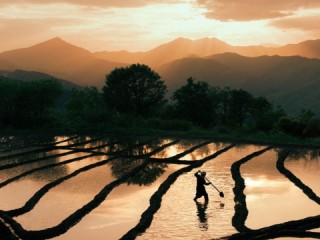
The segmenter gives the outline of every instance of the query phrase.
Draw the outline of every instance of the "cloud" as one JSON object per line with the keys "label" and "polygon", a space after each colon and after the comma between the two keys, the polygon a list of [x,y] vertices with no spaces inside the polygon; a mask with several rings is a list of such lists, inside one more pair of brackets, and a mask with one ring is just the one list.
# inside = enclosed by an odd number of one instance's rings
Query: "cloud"
{"label": "cloud", "polygon": [[306,31],[320,30],[320,15],[316,15],[312,16],[296,17],[281,19],[272,21],[270,25],[281,29],[294,29]]}
{"label": "cloud", "polygon": [[66,27],[71,26],[82,23],[78,20],[72,19],[57,19],[53,18],[43,19],[39,20],[38,18],[22,19],[12,19],[0,18],[0,34],[2,37],[2,42],[0,48],[0,52],[6,50],[23,47],[26,47],[34,44],[54,37],[59,36],[59,32],[53,30],[59,27]]}
{"label": "cloud", "polygon": [[320,8],[320,0],[302,0],[298,1],[294,0],[231,0],[197,0],[198,5],[206,9],[205,17],[222,21],[247,21],[279,18],[294,15],[296,11],[303,9]]}
{"label": "cloud", "polygon": [[121,8],[139,7],[151,4],[171,3],[175,3],[182,2],[182,0],[89,0],[91,1],[85,0],[46,0],[44,4],[44,0],[1,0],[0,5],[25,4],[39,4],[43,5],[50,4],[58,4],[62,3],[69,4],[85,6],[90,7],[117,7]]}

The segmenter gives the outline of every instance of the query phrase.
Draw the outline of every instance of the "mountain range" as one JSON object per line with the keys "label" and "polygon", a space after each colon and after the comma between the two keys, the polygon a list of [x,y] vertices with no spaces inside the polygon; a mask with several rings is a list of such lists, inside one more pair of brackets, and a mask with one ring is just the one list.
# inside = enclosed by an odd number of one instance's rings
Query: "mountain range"
{"label": "mountain range", "polygon": [[179,38],[168,43],[166,43],[146,52],[139,52],[135,53],[124,51],[103,51],[94,53],[95,56],[109,61],[132,63],[140,62],[148,65],[152,67],[157,67],[169,62],[175,60],[187,57],[205,57],[210,55],[228,52],[237,53],[244,56],[251,57],[255,57],[265,55],[295,56],[296,55],[302,56],[308,58],[320,58],[320,40],[310,40],[295,44],[289,44],[284,46],[278,47],[250,46],[232,46],[215,38],[205,38],[196,40],[192,40],[184,38]]}
{"label": "mountain range", "polygon": [[0,53],[0,69],[12,71],[18,69],[29,71],[34,71],[41,72],[63,79],[68,80],[79,85],[89,85],[102,86],[106,73],[117,67],[123,66],[126,64],[120,64],[97,58],[89,51],[66,42],[59,38],[55,38],[33,46]]}
{"label": "mountain range", "polygon": [[0,80],[1,78],[9,80],[29,81],[49,80],[57,80],[61,85],[64,89],[69,90],[74,89],[72,88],[80,89],[82,88],[78,85],[69,81],[63,79],[59,79],[50,75],[44,73],[32,71],[17,70],[11,71],[6,71],[0,70]]}
{"label": "mountain range", "polygon": [[290,113],[297,113],[303,108],[309,109],[320,115],[318,107],[320,103],[319,95],[320,91],[320,40],[310,40],[299,43],[276,47],[250,46],[233,46],[214,38],[207,38],[196,40],[181,38],[176,39],[145,52],[112,51],[92,52],[66,42],[59,38],[55,38],[30,47],[12,50],[0,53],[0,70],[12,72],[19,70],[45,73],[60,79],[64,79],[81,86],[87,85],[101,88],[104,84],[106,74],[117,67],[123,67],[133,63],[142,63],[148,65],[162,76],[168,88],[170,94],[185,83],[188,77],[193,77],[199,81],[205,81],[214,86],[237,88],[242,88],[257,96],[265,96],[276,105],[281,105]]}

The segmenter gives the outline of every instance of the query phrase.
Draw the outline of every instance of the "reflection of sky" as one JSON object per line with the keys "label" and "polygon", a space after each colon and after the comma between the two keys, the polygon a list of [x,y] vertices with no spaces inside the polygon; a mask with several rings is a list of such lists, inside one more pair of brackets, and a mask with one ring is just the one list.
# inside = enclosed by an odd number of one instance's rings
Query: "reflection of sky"
{"label": "reflection of sky", "polygon": [[[81,161],[77,162],[70,163],[66,165],[57,166],[53,168],[41,170],[28,175],[24,177],[17,181],[15,181],[4,187],[0,188],[0,201],[2,210],[7,210],[22,207],[27,200],[37,191],[44,186],[50,182],[62,177],[80,168],[92,163],[97,160],[94,158],[88,158]],[[42,162],[29,164],[18,167],[20,173],[24,172],[33,168],[40,167],[45,165],[46,161]],[[80,156],[87,155],[87,153],[77,153],[75,154],[71,154],[60,158],[55,159],[56,162],[61,161],[61,158],[65,160]],[[11,177],[17,175],[17,168],[9,169],[1,174],[4,176],[7,175]],[[94,182],[90,183],[94,185]],[[48,162],[51,163],[55,163],[55,162]]]}
{"label": "reflection of sky", "polygon": [[[204,164],[199,168],[180,176],[163,198],[161,207],[154,217],[151,227],[139,239],[209,239],[223,236],[236,232],[231,223],[234,212],[234,197],[233,193],[234,181],[231,176],[230,167],[235,162],[255,151],[260,150],[266,146],[242,145],[233,148]],[[242,165],[240,169],[246,185],[245,192],[249,214],[245,225],[251,228],[258,228],[286,221],[303,218],[319,214],[320,207],[304,195],[303,192],[278,171],[276,167],[277,151],[270,150]],[[102,204],[85,217],[68,232],[54,240],[75,239],[79,240],[96,239],[118,239],[135,225],[138,221],[142,212],[149,206],[149,199],[168,175],[186,165],[170,164],[165,169],[165,173],[149,186],[143,186],[123,184],[113,190]],[[52,189],[44,196],[34,210],[16,219],[27,229],[39,229],[54,226],[70,214],[92,199],[105,185],[114,180],[110,167],[107,165],[82,173]],[[15,182],[0,190],[1,209],[9,209],[22,206],[25,201],[41,187],[53,180],[87,165],[106,158],[101,156],[76,162],[52,169],[43,171]],[[284,165],[306,184],[319,194],[319,173],[320,163],[319,156],[309,155],[286,161]],[[196,184],[194,173],[199,169],[207,172],[207,177],[225,194],[225,198],[220,198],[216,190],[211,186],[206,187],[210,200],[208,206],[201,213],[199,219],[199,209],[193,200]],[[194,146],[203,142],[202,140],[184,140],[162,151],[152,157],[169,157],[187,150]],[[182,158],[186,160],[200,159],[213,153],[226,146],[220,143],[212,143],[198,149]],[[53,162],[60,162],[75,157],[84,155],[88,153],[78,153],[54,159]],[[22,172],[45,163],[36,163],[15,168]],[[143,148],[143,152],[149,152],[153,149],[149,145]],[[14,170],[8,170],[3,172],[14,177]],[[160,144],[166,144],[174,140],[165,138]],[[94,142],[91,146],[98,145]]]}
{"label": "reflection of sky", "polygon": [[297,177],[306,185],[309,187],[320,197],[320,173],[319,175],[320,169],[320,157],[318,152],[316,151],[308,151],[306,155],[304,157],[300,157],[299,159],[288,158],[288,159],[285,163],[285,167],[289,170]]}
{"label": "reflection of sky", "polygon": [[[189,141],[184,140],[177,144],[171,146],[154,155],[153,156],[153,157],[158,158],[165,158],[173,156],[181,153],[187,150],[196,145],[200,144],[206,140],[187,140]],[[205,157],[215,153],[217,151],[227,146],[226,145],[226,144],[217,142],[219,143],[210,143],[204,146],[200,147],[188,154],[180,158],[180,160],[199,160]],[[165,144],[169,142],[167,142],[162,143]]]}
{"label": "reflection of sky", "polygon": [[[11,168],[1,172],[0,179],[2,181],[8,180],[8,179],[30,170],[48,165],[49,164],[53,164],[66,161],[74,158],[89,155],[89,153],[83,153],[79,152],[77,153],[73,153],[58,157],[54,157],[54,156],[44,160],[26,164],[13,168]],[[52,174],[48,174],[51,173],[58,176],[59,170],[63,169],[69,172],[73,171],[77,166],[82,164],[82,160],[78,162],[75,162],[71,164],[65,165],[61,165],[60,167],[56,167],[54,170],[50,169],[42,170],[31,175],[26,176],[26,178],[36,178],[33,176],[38,175],[38,176],[42,175],[44,179],[48,179]],[[47,155],[60,154],[70,152],[69,150],[53,150]],[[7,163],[10,164],[10,160],[14,163],[19,162],[25,157],[21,155],[19,158],[9,159]],[[31,155],[30,159],[38,158],[40,154],[34,154],[33,157]],[[40,181],[41,177],[35,177]],[[43,152],[42,155],[43,157]]]}
{"label": "reflection of sky", "polygon": [[[249,213],[246,223],[247,226],[254,229],[292,220],[296,220],[311,216],[320,214],[320,206],[311,200],[298,188],[289,180],[276,170],[276,162],[277,156],[274,151],[270,151],[250,161],[241,167],[241,173],[245,180],[246,188],[245,190],[247,206]],[[304,168],[302,176],[307,176],[311,173]],[[318,181],[315,178],[314,181]]]}
{"label": "reflection of sky", "polygon": [[[174,145],[170,146],[159,152],[153,155],[152,157],[159,158],[165,158],[170,157],[183,152],[187,150],[193,146],[202,142],[198,140],[194,141],[185,141],[183,140],[178,143]],[[169,139],[171,140],[164,140],[162,143],[163,145],[172,142],[173,140]]]}
{"label": "reflection of sky", "polygon": [[179,159],[182,160],[199,160],[205,157],[215,153],[216,152],[222,148],[226,146],[225,145],[213,143],[209,144],[197,149],[191,153]]}
{"label": "reflection of sky", "polygon": [[167,168],[165,173],[149,186],[142,186],[122,184],[111,192],[103,203],[80,221],[76,226],[72,228],[65,234],[59,237],[53,238],[56,240],[75,239],[79,240],[96,239],[118,239],[138,223],[141,215],[149,205],[149,200],[153,193],[157,190],[159,186],[168,176],[170,174],[184,166],[171,165]]}
{"label": "reflection of sky", "polygon": [[[207,172],[207,176],[214,184],[219,189],[224,192],[225,198],[220,198],[216,190],[210,185],[206,187],[209,197],[209,202],[206,209],[202,214],[207,219],[206,223],[199,219],[199,210],[193,199],[195,195],[196,185],[196,180],[193,174],[200,169],[196,169],[188,173],[184,174],[178,178],[176,182],[171,186],[168,192],[163,198],[161,207],[155,215],[150,228],[146,232],[137,238],[138,240],[161,239],[182,239],[186,240],[201,239],[211,239],[231,234],[236,232],[231,223],[234,212],[234,197],[232,191],[234,184],[230,171],[230,167],[233,163],[249,154],[262,148],[258,146],[246,145],[247,146],[235,147],[220,155],[216,158],[207,162],[201,166],[201,170]],[[211,151],[216,151],[216,146],[210,145],[214,147]],[[198,200],[203,204],[203,198]]]}

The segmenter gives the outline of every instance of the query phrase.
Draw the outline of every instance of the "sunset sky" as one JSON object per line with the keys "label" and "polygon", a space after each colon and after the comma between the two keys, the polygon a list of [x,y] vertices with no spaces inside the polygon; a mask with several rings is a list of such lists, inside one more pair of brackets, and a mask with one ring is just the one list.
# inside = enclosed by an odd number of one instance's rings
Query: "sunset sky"
{"label": "sunset sky", "polygon": [[26,47],[48,40],[55,37],[59,37],[66,41],[91,51],[112,50],[146,51],[159,45],[179,37],[194,39],[209,37],[214,37],[233,45],[248,45],[271,44],[281,45],[289,43],[297,43],[309,39],[320,39],[320,0],[184,0],[0,0],[0,33],[1,39],[0,52],[17,48]]}

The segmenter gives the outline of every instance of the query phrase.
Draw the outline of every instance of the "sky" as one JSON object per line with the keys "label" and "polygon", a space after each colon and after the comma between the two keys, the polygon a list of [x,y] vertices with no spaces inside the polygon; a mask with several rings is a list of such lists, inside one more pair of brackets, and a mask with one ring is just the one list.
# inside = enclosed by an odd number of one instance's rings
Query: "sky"
{"label": "sky", "polygon": [[192,39],[208,38],[217,38],[227,43],[235,46],[254,45],[284,45],[290,43],[296,43],[310,39],[320,39],[320,0],[169,0],[0,0],[0,33],[1,39],[0,52],[19,48],[28,47],[55,37],[59,37],[68,42],[93,52],[98,51],[110,51],[127,50],[132,52],[149,50],[159,45],[181,37]]}

